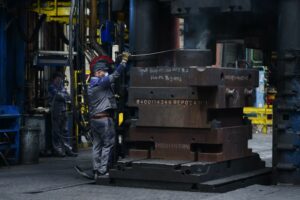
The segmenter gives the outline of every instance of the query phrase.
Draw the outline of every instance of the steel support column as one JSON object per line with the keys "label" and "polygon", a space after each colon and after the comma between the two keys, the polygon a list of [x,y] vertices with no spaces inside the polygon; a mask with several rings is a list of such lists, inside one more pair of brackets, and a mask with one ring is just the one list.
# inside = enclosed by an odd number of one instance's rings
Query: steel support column
{"label": "steel support column", "polygon": [[273,166],[276,173],[276,181],[279,183],[285,183],[300,184],[300,122],[300,114],[299,110],[300,106],[300,20],[300,0],[281,0],[279,6],[279,27],[278,50],[279,54],[278,71],[278,92],[274,112],[274,119],[273,158]]}
{"label": "steel support column", "polygon": [[8,103],[6,101],[7,92],[6,87],[6,72],[7,60],[6,55],[7,57],[6,46],[6,32],[5,27],[7,15],[5,10],[4,8],[0,8],[0,104],[4,104]]}
{"label": "steel support column", "polygon": [[[10,24],[7,28],[6,32],[7,48],[6,46],[7,52],[7,57],[5,81],[10,84],[6,84],[6,91],[7,89],[6,98],[7,104],[11,104],[19,106],[21,111],[24,103],[24,88],[25,76],[24,78],[25,70],[25,42],[21,38],[16,25]],[[24,13],[20,14],[20,18],[18,22],[21,27],[25,30],[25,25],[27,15],[25,11]],[[11,15],[7,15],[8,19],[12,19],[14,17]]]}
{"label": "steel support column", "polygon": [[[135,54],[144,53],[149,53],[157,51],[158,45],[158,30],[157,32],[159,16],[157,12],[158,12],[158,2],[155,0],[130,0],[130,52]],[[149,57],[143,59],[143,61],[137,61],[137,66],[152,66],[156,64],[155,59],[151,56],[147,56]]]}
{"label": "steel support column", "polygon": [[[15,74],[13,75],[15,80],[15,85],[13,91],[13,99],[14,97],[12,104],[19,106],[20,109],[23,110],[25,99],[24,95],[25,93],[24,89],[25,81],[25,47],[25,43],[17,32],[15,29],[14,34],[15,46],[14,50],[15,52],[14,54],[18,59],[11,58],[14,60],[15,64]],[[22,27],[26,30],[27,17],[27,13],[25,13],[23,18],[19,21],[22,23]]]}

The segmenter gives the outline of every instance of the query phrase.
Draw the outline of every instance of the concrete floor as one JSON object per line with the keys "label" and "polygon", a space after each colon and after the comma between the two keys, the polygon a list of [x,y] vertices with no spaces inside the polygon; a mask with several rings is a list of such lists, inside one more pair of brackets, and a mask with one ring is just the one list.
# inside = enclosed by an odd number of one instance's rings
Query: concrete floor
{"label": "concrete floor", "polygon": [[[266,162],[266,166],[269,167],[273,166],[272,165],[272,132],[269,131],[268,134],[263,134],[260,132],[258,132],[253,134],[253,139],[248,141],[249,148],[252,148],[253,152],[255,152],[259,153],[260,157]],[[255,132],[255,129],[254,130]]]}
{"label": "concrete floor", "polygon": [[[246,200],[270,199],[274,200],[285,199],[300,199],[300,187],[274,186],[264,186],[256,185],[222,194],[212,193],[188,192],[134,188],[103,186],[95,185],[90,181],[83,178],[78,175],[73,168],[77,163],[84,168],[89,168],[91,164],[90,161],[90,151],[81,151],[78,158],[41,158],[39,164],[33,165],[25,165],[13,166],[9,168],[0,167],[0,200],[21,200],[54,199],[75,200],[79,199],[90,200],[96,199],[111,200],[117,199],[128,200],[163,200],[170,199],[174,200],[187,199],[221,200],[222,199],[229,200],[233,199]],[[260,153],[270,167],[271,163],[271,135],[254,134],[253,140],[249,141],[249,145],[256,151]]]}

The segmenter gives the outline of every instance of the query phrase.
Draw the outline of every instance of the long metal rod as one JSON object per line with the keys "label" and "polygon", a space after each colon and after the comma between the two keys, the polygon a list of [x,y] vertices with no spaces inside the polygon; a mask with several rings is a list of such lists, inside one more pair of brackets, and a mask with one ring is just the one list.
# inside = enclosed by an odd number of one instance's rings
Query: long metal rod
{"label": "long metal rod", "polygon": [[102,55],[106,55],[105,51],[101,48],[100,44],[98,43],[96,38],[97,28],[97,0],[90,0],[90,18],[89,35],[90,43],[92,47],[97,53],[99,56]]}
{"label": "long metal rod", "polygon": [[111,0],[108,0],[108,9],[107,7],[108,11],[108,19],[110,22],[111,18]]}
{"label": "long metal rod", "polygon": [[1,8],[0,9],[0,104],[6,104],[7,89],[6,86],[6,77],[7,61],[6,63],[7,57],[7,50],[6,52],[7,44],[6,33],[4,28],[7,20],[7,15],[5,10]]}
{"label": "long metal rod", "polygon": [[57,0],[54,0],[54,5],[56,13],[56,16],[58,16],[58,4]]}
{"label": "long metal rod", "polygon": [[75,77],[73,62],[73,25],[73,18],[75,7],[75,0],[72,0],[71,2],[71,6],[69,20],[69,56],[70,74],[70,83],[71,81],[70,90],[71,102],[73,114],[73,118],[74,120],[74,115],[76,111],[75,104],[75,93],[74,95],[75,89]]}
{"label": "long metal rod", "polygon": [[[68,51],[69,52],[65,51],[52,51],[40,50],[39,49],[38,54],[43,55],[68,55],[71,53]],[[71,54],[76,55],[77,55],[77,52],[72,51],[74,52]]]}

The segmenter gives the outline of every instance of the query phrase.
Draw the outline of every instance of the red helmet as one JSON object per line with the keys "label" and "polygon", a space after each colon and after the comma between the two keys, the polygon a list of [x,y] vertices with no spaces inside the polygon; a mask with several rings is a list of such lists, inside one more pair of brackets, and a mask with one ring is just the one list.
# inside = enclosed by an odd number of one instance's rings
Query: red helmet
{"label": "red helmet", "polygon": [[102,56],[98,56],[93,59],[92,60],[90,63],[90,72],[94,71],[93,70],[93,68],[97,62],[102,61],[103,63],[103,61],[109,64],[113,64],[114,63],[113,61],[109,56],[101,55]]}

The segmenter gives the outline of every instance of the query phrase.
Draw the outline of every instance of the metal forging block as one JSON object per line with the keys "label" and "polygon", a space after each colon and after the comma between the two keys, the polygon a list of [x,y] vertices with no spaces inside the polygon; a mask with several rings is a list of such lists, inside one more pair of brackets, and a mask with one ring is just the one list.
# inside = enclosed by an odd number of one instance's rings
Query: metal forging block
{"label": "metal forging block", "polygon": [[211,128],[213,120],[221,122],[217,125],[221,127],[243,125],[242,108],[251,104],[254,99],[254,88],[257,87],[257,71],[250,69],[237,69],[223,68],[201,67],[187,67],[183,68],[175,67],[136,67],[131,69],[131,84],[129,90],[128,106],[133,107],[138,107],[138,117],[135,126],[165,127],[206,128]]}
{"label": "metal forging block", "polygon": [[251,136],[251,126],[241,126],[237,127],[211,129],[188,129],[166,128],[163,129],[159,128],[131,128],[129,132],[128,144],[130,148],[129,153],[129,157],[142,158],[147,158],[166,159],[175,160],[206,161],[210,162],[213,161],[221,161],[239,158],[251,155],[252,151],[248,147],[247,143]]}

